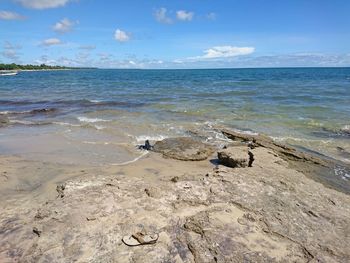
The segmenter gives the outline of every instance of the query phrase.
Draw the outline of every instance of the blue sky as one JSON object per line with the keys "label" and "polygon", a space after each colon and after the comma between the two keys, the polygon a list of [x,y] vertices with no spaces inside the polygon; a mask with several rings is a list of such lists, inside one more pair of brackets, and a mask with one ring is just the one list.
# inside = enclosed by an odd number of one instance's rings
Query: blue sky
{"label": "blue sky", "polygon": [[300,66],[350,66],[350,0],[180,0],[176,1],[144,0],[115,1],[79,0],[0,0],[0,62],[31,63],[35,64],[42,63],[75,66],[91,66],[107,68],[204,68],[227,67],[277,67]]}

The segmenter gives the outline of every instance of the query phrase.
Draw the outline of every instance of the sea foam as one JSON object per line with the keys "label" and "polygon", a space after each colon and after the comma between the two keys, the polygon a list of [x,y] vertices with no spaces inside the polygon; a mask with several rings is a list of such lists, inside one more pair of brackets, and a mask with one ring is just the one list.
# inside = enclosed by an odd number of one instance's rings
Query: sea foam
{"label": "sea foam", "polygon": [[350,135],[350,125],[346,125],[342,127],[341,130],[341,131],[345,133],[349,133]]}
{"label": "sea foam", "polygon": [[91,123],[100,122],[106,122],[109,120],[106,120],[98,118],[90,118],[81,116],[76,118],[81,122]]}
{"label": "sea foam", "polygon": [[168,136],[162,135],[151,136],[145,135],[135,136],[137,142],[139,143],[141,142],[145,142],[146,140],[155,141],[160,141],[164,139],[168,138]]}
{"label": "sea foam", "polygon": [[143,152],[140,156],[139,156],[132,160],[121,163],[114,163],[110,165],[117,166],[121,166],[129,164],[137,161],[143,157],[148,154],[148,151]]}
{"label": "sea foam", "polygon": [[343,167],[336,167],[334,170],[336,175],[341,177],[344,180],[350,180],[350,171],[349,171]]}

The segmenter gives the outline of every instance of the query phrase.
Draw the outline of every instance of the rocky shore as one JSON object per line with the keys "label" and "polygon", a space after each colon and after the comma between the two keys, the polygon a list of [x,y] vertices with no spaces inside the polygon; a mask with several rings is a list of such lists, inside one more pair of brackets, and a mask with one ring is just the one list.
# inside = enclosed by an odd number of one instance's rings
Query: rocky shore
{"label": "rocky shore", "polygon": [[[315,156],[275,142],[264,136],[251,136],[223,130],[223,134],[230,140],[222,147],[206,144],[195,138],[174,138],[155,143],[146,157],[134,163],[123,166],[112,166],[97,168],[80,167],[68,168],[46,166],[41,163],[24,164],[24,160],[1,159],[1,192],[13,194],[11,199],[3,196],[0,217],[0,262],[328,262],[350,262],[350,198],[347,191],[348,186],[334,182],[327,172],[337,164],[330,160]],[[24,170],[35,174],[40,169],[57,173],[70,173],[72,179],[50,181],[15,194],[9,190],[14,185],[12,177]],[[122,242],[123,237],[137,234],[157,233],[159,237],[155,243],[131,247]]]}

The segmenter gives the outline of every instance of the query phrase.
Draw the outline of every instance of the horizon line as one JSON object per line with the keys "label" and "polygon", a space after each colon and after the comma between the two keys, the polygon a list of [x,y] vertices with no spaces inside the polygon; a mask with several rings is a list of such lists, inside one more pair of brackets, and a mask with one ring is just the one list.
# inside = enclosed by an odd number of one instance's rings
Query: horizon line
{"label": "horizon line", "polygon": [[[276,67],[239,67],[211,68],[103,68],[99,67],[91,68],[89,69],[109,70],[219,70],[240,69],[289,69],[316,68],[350,68],[350,64],[349,66],[296,66]],[[79,68],[78,66],[77,69]],[[80,67],[83,68],[85,67]]]}

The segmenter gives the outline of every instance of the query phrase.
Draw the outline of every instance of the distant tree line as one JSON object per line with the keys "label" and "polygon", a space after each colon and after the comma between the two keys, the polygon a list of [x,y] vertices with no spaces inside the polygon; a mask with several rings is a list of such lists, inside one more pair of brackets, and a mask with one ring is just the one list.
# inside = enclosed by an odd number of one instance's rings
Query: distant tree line
{"label": "distant tree line", "polygon": [[59,66],[53,66],[44,64],[38,65],[30,65],[32,64],[25,65],[21,65],[13,63],[11,64],[6,64],[0,63],[0,70],[36,70],[55,69],[82,69],[80,68],[69,67]]}

